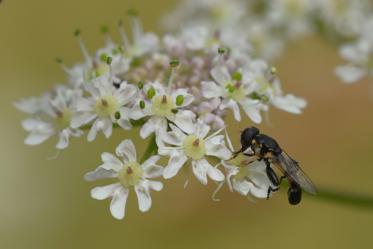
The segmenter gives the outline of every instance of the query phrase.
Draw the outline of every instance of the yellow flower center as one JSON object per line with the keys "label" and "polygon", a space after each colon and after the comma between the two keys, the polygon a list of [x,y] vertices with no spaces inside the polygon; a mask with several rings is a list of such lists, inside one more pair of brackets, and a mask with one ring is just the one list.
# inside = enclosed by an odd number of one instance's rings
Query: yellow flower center
{"label": "yellow flower center", "polygon": [[186,155],[194,160],[198,160],[202,158],[205,154],[206,150],[205,147],[205,143],[203,139],[201,139],[194,135],[190,135],[186,137],[183,143],[184,147],[184,150]]}
{"label": "yellow flower center", "polygon": [[127,188],[133,186],[137,185],[141,178],[142,178],[143,172],[142,168],[140,166],[137,162],[130,162],[125,165],[124,165],[123,169],[119,172],[118,177],[119,180],[122,185]]}
{"label": "yellow flower center", "polygon": [[225,87],[229,97],[237,101],[240,101],[246,97],[246,95],[242,86],[242,84],[238,83],[234,84],[227,84],[226,87]]}
{"label": "yellow flower center", "polygon": [[108,95],[108,96],[103,97],[96,102],[95,112],[101,117],[109,117],[115,114],[118,110],[120,106],[118,100],[113,96]]}
{"label": "yellow flower center", "polygon": [[176,106],[174,102],[170,96],[166,95],[157,95],[159,96],[155,96],[152,103],[152,111],[153,111],[155,115],[163,117],[171,116],[173,114],[172,111]]}
{"label": "yellow flower center", "polygon": [[70,124],[72,117],[72,113],[70,109],[69,108],[65,108],[65,109],[61,111],[57,111],[56,114],[57,116],[56,121],[56,125],[60,131],[70,126]]}

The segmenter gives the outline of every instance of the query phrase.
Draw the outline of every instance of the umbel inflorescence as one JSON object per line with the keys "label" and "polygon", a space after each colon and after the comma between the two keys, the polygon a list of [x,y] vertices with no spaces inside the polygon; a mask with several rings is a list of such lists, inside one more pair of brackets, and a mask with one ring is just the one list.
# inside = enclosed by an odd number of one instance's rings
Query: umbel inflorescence
{"label": "umbel inflorescence", "polygon": [[[115,43],[110,37],[107,28],[103,28],[107,44],[92,55],[88,52],[79,30],[74,33],[80,45],[84,61],[72,67],[65,66],[61,58],[57,60],[69,78],[67,83],[56,87],[38,97],[30,97],[17,102],[15,107],[31,116],[21,124],[28,133],[25,143],[29,145],[38,145],[49,139],[54,139],[58,150],[66,149],[72,137],[85,137],[91,142],[101,133],[107,138],[111,138],[113,129],[134,130],[142,139],[151,138],[143,157],[138,156],[135,144],[128,138],[119,144],[114,155],[106,152],[101,154],[102,164],[84,176],[89,181],[112,177],[114,184],[93,188],[90,195],[97,200],[112,198],[110,209],[112,215],[118,219],[124,218],[126,201],[131,188],[137,194],[140,212],[148,211],[152,203],[150,192],[162,190],[164,180],[176,176],[182,168],[190,168],[196,178],[205,186],[210,178],[220,187],[226,182],[230,189],[248,197],[267,198],[268,188],[273,187],[266,174],[264,162],[251,162],[242,154],[232,157],[234,149],[230,140],[225,117],[230,112],[238,123],[244,114],[254,123],[261,123],[263,115],[272,107],[295,114],[300,114],[306,105],[306,101],[291,94],[283,93],[276,69],[263,60],[272,58],[281,46],[275,45],[289,39],[294,31],[284,30],[286,39],[273,39],[283,30],[272,26],[283,22],[271,21],[274,6],[253,13],[242,1],[204,0],[200,1],[185,1],[183,9],[189,18],[185,21],[183,13],[175,14],[171,23],[183,24],[183,28],[159,36],[153,33],[143,31],[141,23],[135,11],[129,11],[132,32],[125,31],[121,20],[117,27],[122,41]],[[276,14],[289,9],[286,0],[282,5],[277,5]],[[166,165],[157,165],[161,156],[169,160]],[[298,15],[299,8],[293,8]]]}

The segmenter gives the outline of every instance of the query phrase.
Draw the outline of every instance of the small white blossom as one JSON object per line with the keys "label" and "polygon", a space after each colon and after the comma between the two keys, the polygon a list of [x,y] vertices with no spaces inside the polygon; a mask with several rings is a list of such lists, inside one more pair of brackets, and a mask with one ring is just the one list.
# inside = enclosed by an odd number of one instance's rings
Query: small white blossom
{"label": "small white blossom", "polygon": [[[101,156],[103,164],[94,171],[90,172],[85,175],[85,179],[89,181],[108,178],[115,178],[119,182],[104,186],[96,187],[91,190],[91,195],[93,199],[101,200],[112,197],[110,205],[110,211],[113,217],[117,219],[123,219],[125,215],[125,208],[130,189],[134,189],[136,193],[138,201],[139,209],[142,212],[146,212],[151,208],[152,202],[150,194],[150,190],[160,191],[163,187],[162,183],[158,181],[150,180],[150,178],[155,178],[162,175],[163,167],[159,166],[155,163],[159,160],[159,156],[152,156],[143,163],[141,165],[137,160],[136,150],[132,141],[127,139],[120,143],[116,150],[116,156],[109,153],[103,153]],[[116,157],[120,157],[123,160],[120,160]]]}
{"label": "small white blossom", "polygon": [[185,164],[189,161],[191,161],[192,169],[195,176],[202,184],[207,185],[207,176],[216,181],[223,181],[224,179],[222,172],[210,164],[207,159],[210,156],[220,159],[228,159],[231,155],[228,149],[226,148],[223,135],[218,135],[219,131],[216,132],[208,136],[210,130],[209,126],[198,120],[195,126],[194,132],[186,132],[171,124],[170,127],[172,131],[162,134],[162,139],[167,146],[160,147],[158,152],[162,155],[168,155],[170,158],[168,164],[165,168],[162,176],[167,179],[174,177]]}
{"label": "small white blossom", "polygon": [[147,84],[144,88],[145,97],[137,100],[134,108],[131,113],[131,117],[136,120],[141,118],[148,117],[149,118],[140,130],[140,135],[143,139],[155,132],[158,144],[160,143],[159,134],[166,131],[168,122],[169,121],[173,122],[184,130],[189,132],[193,132],[193,123],[195,116],[193,112],[183,109],[192,103],[194,98],[186,89],[181,89],[171,90],[156,82],[155,83]]}
{"label": "small white blossom", "polygon": [[64,149],[68,147],[69,143],[69,139],[71,136],[75,137],[79,137],[84,134],[81,130],[70,127],[72,115],[74,111],[72,108],[76,100],[81,97],[82,93],[80,90],[73,90],[60,86],[55,89],[54,93],[48,94],[43,96],[39,99],[32,98],[28,100],[24,100],[17,104],[16,107],[28,113],[36,114],[36,116],[23,121],[22,124],[23,128],[31,134],[25,139],[25,144],[32,145],[37,145],[42,143],[54,135],[58,135],[58,142],[55,147],[58,149]]}
{"label": "small white blossom", "polygon": [[99,130],[103,132],[106,138],[111,137],[113,124],[114,122],[124,129],[130,129],[132,126],[130,122],[130,114],[131,110],[128,106],[136,96],[137,90],[135,86],[127,84],[126,82],[121,82],[119,88],[114,86],[110,76],[106,78],[101,77],[89,85],[86,85],[86,89],[90,94],[90,96],[80,98],[77,102],[75,106],[77,113],[72,120],[72,127],[77,128],[92,123],[92,126],[88,134],[88,141],[93,141]]}
{"label": "small white blossom", "polygon": [[233,111],[235,119],[240,122],[241,116],[239,106],[239,104],[250,119],[256,123],[260,123],[262,119],[260,113],[260,101],[250,98],[250,94],[254,91],[253,90],[254,85],[252,80],[246,72],[236,72],[236,77],[232,77],[228,70],[226,66],[217,66],[211,70],[211,75],[214,81],[206,81],[202,82],[202,92],[204,97],[209,98],[223,98],[220,108],[223,109],[229,108]]}

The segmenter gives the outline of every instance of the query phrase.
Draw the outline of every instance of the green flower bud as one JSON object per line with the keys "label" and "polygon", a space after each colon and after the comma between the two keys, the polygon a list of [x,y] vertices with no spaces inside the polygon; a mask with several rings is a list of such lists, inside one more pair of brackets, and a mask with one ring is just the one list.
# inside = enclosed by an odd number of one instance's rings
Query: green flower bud
{"label": "green flower bud", "polygon": [[102,53],[100,56],[100,61],[107,63],[105,62],[107,62],[108,56],[106,53]]}
{"label": "green flower bud", "polygon": [[140,108],[143,109],[145,108],[145,103],[142,99],[139,103]]}
{"label": "green flower bud", "polygon": [[115,115],[115,119],[119,120],[121,117],[121,116],[120,112],[116,112]]}
{"label": "green flower bud", "polygon": [[80,29],[76,29],[74,32],[74,36],[78,37],[79,35],[80,37],[81,31]]}
{"label": "green flower bud", "polygon": [[112,57],[108,56],[106,62],[108,65],[111,65],[112,61]]}
{"label": "green flower bud", "polygon": [[156,89],[155,91],[154,87],[151,87],[147,92],[147,97],[148,99],[152,99],[155,95],[156,93]]}
{"label": "green flower bud", "polygon": [[109,32],[109,30],[108,26],[104,25],[103,25],[100,30],[103,34],[105,34]]}
{"label": "green flower bud", "polygon": [[170,66],[173,68],[177,67],[179,64],[179,60],[175,59],[174,59],[170,61]]}
{"label": "green flower bud", "polygon": [[179,94],[176,98],[176,105],[179,106],[183,104],[184,100],[184,96],[180,95]]}
{"label": "green flower bud", "polygon": [[237,71],[232,74],[232,79],[236,80],[237,81],[241,81],[242,79],[242,74],[239,72]]}
{"label": "green flower bud", "polygon": [[138,83],[138,87],[140,90],[143,89],[144,85],[144,82],[143,81],[139,81]]}
{"label": "green flower bud", "polygon": [[228,92],[233,93],[235,89],[235,88],[232,84],[228,84],[228,86],[227,84],[225,88]]}

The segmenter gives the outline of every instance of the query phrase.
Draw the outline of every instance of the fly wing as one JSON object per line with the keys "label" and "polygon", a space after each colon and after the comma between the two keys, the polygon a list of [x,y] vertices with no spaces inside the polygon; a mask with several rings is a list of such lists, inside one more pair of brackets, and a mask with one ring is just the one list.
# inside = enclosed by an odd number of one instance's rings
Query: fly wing
{"label": "fly wing", "polygon": [[286,172],[286,174],[296,182],[306,191],[312,194],[316,194],[316,188],[312,182],[302,169],[299,167],[298,163],[287,154],[283,151],[277,158],[277,160],[275,160],[275,165],[276,165]]}

